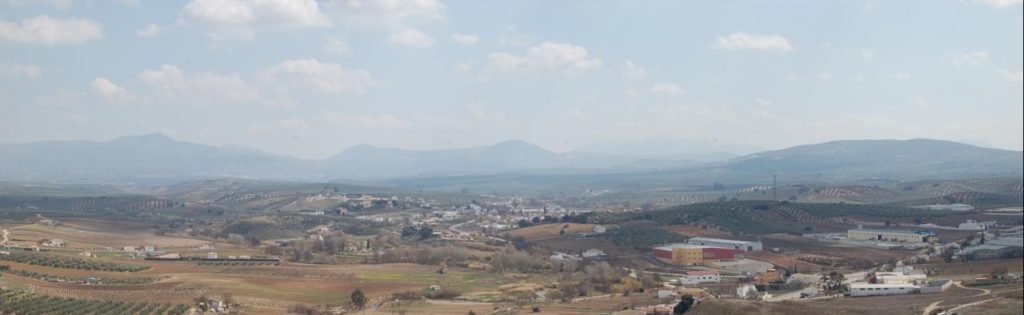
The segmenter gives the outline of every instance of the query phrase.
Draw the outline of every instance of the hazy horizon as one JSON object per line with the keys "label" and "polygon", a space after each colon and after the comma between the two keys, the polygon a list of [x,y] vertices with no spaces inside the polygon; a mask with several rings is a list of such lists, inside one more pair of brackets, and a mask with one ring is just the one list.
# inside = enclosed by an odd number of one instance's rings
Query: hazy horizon
{"label": "hazy horizon", "polygon": [[767,150],[845,139],[945,139],[1013,150],[1024,147],[1024,90],[1022,86],[1022,7],[1019,1],[901,1],[642,3],[611,1],[579,4],[542,2],[483,3],[443,1],[294,1],[233,2],[193,1],[0,1],[0,143],[77,139],[103,141],[123,136],[159,132],[179,140],[214,145],[238,145],[305,159],[323,158],[359,144],[420,150],[473,147],[517,138],[560,153],[601,141],[642,141],[648,139],[691,139],[726,145],[751,146]]}

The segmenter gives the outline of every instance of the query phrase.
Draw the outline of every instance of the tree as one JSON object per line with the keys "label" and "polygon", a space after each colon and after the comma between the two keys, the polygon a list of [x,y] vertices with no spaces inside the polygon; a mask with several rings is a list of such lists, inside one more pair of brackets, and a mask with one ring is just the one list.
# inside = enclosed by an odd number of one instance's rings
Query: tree
{"label": "tree", "polygon": [[404,238],[410,237],[416,234],[417,234],[418,230],[415,227],[411,226],[407,226],[402,229],[401,233],[401,237]]}
{"label": "tree", "polygon": [[683,296],[679,303],[673,308],[673,315],[680,315],[684,314],[692,307],[695,302],[694,296],[688,294]]}
{"label": "tree", "polygon": [[367,301],[367,299],[365,295],[360,289],[356,289],[351,295],[351,300],[353,304],[356,308],[361,309],[366,305]]}
{"label": "tree", "polygon": [[844,293],[846,289],[843,283],[846,277],[841,273],[833,271],[826,275],[823,275],[820,280],[822,289],[826,295],[833,295],[840,294]]}
{"label": "tree", "polygon": [[469,315],[475,315],[477,314],[473,311],[471,310],[466,314]]}
{"label": "tree", "polygon": [[425,227],[420,228],[418,233],[421,240],[430,238],[433,234],[433,229],[425,226]]}

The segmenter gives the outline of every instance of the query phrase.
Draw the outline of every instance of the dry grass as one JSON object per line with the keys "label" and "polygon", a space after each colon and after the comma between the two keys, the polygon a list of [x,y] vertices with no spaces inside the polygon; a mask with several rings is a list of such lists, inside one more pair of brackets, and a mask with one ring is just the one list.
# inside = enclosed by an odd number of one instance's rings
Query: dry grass
{"label": "dry grass", "polygon": [[566,232],[566,235],[570,235],[580,233],[591,232],[595,225],[591,224],[563,223],[552,223],[550,224],[542,224],[513,230],[508,232],[509,237],[520,237],[524,238],[528,241],[534,241],[560,237],[560,230],[562,230],[564,226],[569,225],[565,228]]}

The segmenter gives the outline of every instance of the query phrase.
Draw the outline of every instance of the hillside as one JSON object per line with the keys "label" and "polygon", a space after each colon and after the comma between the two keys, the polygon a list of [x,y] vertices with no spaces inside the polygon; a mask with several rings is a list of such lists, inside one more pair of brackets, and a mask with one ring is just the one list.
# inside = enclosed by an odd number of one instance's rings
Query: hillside
{"label": "hillside", "polygon": [[757,153],[727,161],[709,168],[714,171],[741,174],[776,174],[793,177],[872,178],[946,178],[1021,175],[1024,158],[1023,152],[984,148],[950,141],[924,139],[907,140],[848,140],[798,146],[780,150]]}
{"label": "hillside", "polygon": [[646,221],[646,227],[661,225],[694,225],[743,234],[800,233],[827,231],[840,231],[853,226],[836,220],[842,218],[856,218],[862,220],[885,221],[901,221],[935,218],[953,214],[955,212],[917,209],[891,206],[840,204],[787,203],[764,201],[732,201],[728,202],[714,202],[693,204],[635,213],[617,214],[596,214],[588,217],[588,223],[605,224],[627,224]]}
{"label": "hillside", "polygon": [[229,177],[270,177],[281,178],[308,177],[314,174],[301,161],[286,157],[269,154],[252,149],[237,147],[218,147],[178,141],[160,134],[124,137],[105,142],[85,141],[52,141],[10,145],[0,148],[0,176],[9,180],[32,181],[52,181],[90,183],[157,182],[206,178]]}
{"label": "hillside", "polygon": [[849,140],[807,145],[753,154],[720,162],[702,163],[669,156],[616,155],[575,151],[566,153],[556,153],[523,141],[515,140],[485,146],[438,150],[411,150],[363,145],[353,147],[324,160],[303,160],[236,146],[211,146],[175,140],[159,134],[118,138],[110,141],[50,141],[0,146],[0,177],[8,181],[137,185],[159,185],[192,180],[230,178],[313,182],[330,180],[377,185],[459,190],[469,187],[482,191],[540,190],[571,186],[597,186],[603,190],[639,185],[708,185],[714,182],[729,184],[763,184],[774,175],[787,182],[847,182],[869,180],[955,179],[993,177],[1021,177],[1023,160],[1021,152],[983,148],[955,142],[936,140]]}

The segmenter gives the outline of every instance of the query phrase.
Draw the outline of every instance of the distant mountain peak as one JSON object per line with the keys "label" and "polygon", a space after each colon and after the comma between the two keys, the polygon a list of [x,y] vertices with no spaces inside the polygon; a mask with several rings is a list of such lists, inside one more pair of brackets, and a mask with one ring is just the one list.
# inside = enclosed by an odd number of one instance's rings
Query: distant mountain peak
{"label": "distant mountain peak", "polygon": [[126,136],[118,138],[111,140],[114,142],[175,142],[178,141],[162,133],[157,132],[153,133],[138,135]]}

